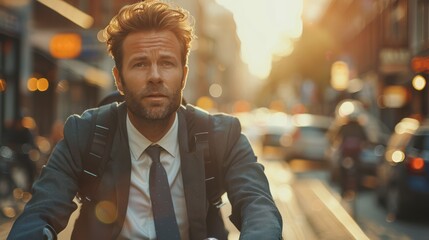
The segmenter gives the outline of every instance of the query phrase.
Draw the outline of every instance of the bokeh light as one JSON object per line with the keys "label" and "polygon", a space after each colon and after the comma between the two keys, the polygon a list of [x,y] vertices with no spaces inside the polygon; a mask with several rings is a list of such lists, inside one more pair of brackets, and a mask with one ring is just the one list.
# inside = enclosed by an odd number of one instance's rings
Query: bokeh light
{"label": "bokeh light", "polygon": [[95,214],[96,212],[96,217],[102,222],[106,224],[110,224],[114,222],[116,220],[117,216],[117,210],[115,204],[109,201],[101,201],[96,205]]}
{"label": "bokeh light", "polygon": [[0,79],[0,92],[2,92],[6,91],[6,81],[4,79]]}
{"label": "bokeh light", "polygon": [[417,75],[413,78],[412,83],[412,84],[414,88],[415,89],[419,91],[423,90],[426,85],[426,80],[423,76],[419,75]]}

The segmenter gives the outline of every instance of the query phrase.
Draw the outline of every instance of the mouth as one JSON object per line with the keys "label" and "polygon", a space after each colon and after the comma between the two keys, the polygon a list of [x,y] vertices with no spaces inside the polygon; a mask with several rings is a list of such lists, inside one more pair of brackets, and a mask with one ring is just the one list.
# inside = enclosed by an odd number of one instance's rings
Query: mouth
{"label": "mouth", "polygon": [[146,99],[159,100],[167,97],[166,95],[159,93],[152,93],[145,96]]}

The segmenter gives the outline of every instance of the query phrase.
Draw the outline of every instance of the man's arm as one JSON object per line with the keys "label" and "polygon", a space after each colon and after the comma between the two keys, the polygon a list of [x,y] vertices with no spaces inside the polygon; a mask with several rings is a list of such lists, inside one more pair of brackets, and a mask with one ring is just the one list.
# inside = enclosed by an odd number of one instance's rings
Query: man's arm
{"label": "man's arm", "polygon": [[7,239],[43,239],[47,227],[54,235],[65,228],[71,214],[77,207],[73,200],[78,188],[77,179],[81,172],[81,159],[78,143],[83,144],[79,139],[78,133],[85,129],[85,124],[79,124],[79,132],[77,124],[78,117],[71,117],[66,121],[64,134],[65,139],[60,141],[56,146],[49,159],[47,165],[43,168],[40,176],[33,186],[32,193],[32,199],[27,203],[23,213],[16,220]]}
{"label": "man's arm", "polygon": [[[225,142],[219,140],[219,143],[226,143],[226,149],[224,156],[219,156],[219,159],[223,159],[224,185],[227,191],[229,200],[232,206],[232,214],[230,218],[233,223],[241,232],[240,239],[282,239],[282,218],[274,202],[269,188],[269,184],[264,172],[263,166],[259,164],[248,140],[241,132],[241,128],[237,119],[233,119],[230,129],[226,129],[227,133],[227,138]],[[215,135],[223,122],[218,119],[215,123]],[[215,151],[218,153],[222,151]]]}

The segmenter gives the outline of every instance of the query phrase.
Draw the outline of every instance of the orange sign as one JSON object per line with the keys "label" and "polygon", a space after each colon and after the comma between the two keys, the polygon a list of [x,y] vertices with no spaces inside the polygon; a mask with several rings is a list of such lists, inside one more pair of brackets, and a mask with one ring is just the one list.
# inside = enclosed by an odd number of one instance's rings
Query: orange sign
{"label": "orange sign", "polygon": [[72,58],[76,58],[81,52],[82,44],[82,40],[80,35],[72,33],[68,33],[66,34],[58,34],[54,36],[51,40],[50,45],[50,52],[53,57],[65,59]]}
{"label": "orange sign", "polygon": [[414,71],[418,73],[421,72],[429,72],[429,57],[414,57],[411,62],[411,66]]}

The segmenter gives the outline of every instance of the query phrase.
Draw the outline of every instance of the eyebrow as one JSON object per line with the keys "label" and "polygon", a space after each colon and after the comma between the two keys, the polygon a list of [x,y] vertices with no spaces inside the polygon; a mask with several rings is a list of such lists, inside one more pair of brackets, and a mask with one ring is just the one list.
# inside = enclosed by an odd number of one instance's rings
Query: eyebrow
{"label": "eyebrow", "polygon": [[[172,60],[180,62],[180,59],[171,54],[160,54],[159,60]],[[148,61],[149,59],[150,58],[146,55],[140,55],[135,57],[130,60],[130,63],[132,63],[140,61]]]}
{"label": "eyebrow", "polygon": [[169,55],[161,55],[160,58],[162,60],[168,59],[171,60],[178,60],[175,56]]}
{"label": "eyebrow", "polygon": [[[177,59],[175,55],[171,53],[165,52],[161,52],[159,55],[161,56],[158,58],[164,59],[168,58],[169,59]],[[143,55],[141,54],[137,56],[132,58],[131,61],[140,60],[144,60],[149,59],[149,54],[145,54]]]}

